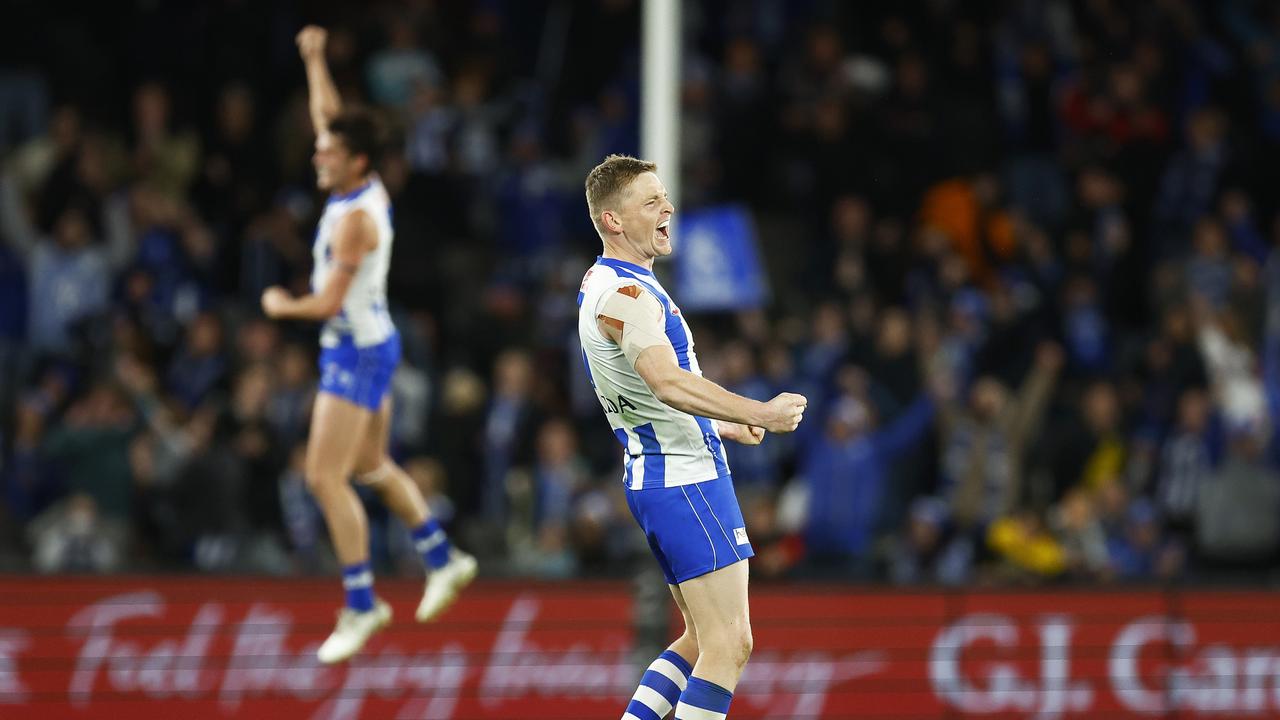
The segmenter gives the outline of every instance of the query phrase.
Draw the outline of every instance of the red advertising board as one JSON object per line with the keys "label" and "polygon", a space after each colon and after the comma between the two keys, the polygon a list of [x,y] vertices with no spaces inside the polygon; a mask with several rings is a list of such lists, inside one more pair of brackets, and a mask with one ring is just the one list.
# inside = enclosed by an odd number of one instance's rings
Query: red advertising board
{"label": "red advertising board", "polygon": [[[631,602],[625,584],[480,582],[436,624],[416,625],[411,618],[419,587],[415,582],[381,581],[378,590],[396,609],[397,618],[354,662],[336,667],[318,666],[313,651],[331,628],[340,594],[333,581],[205,578],[8,578],[0,580],[0,718],[297,718],[317,720],[396,718],[446,720],[618,718],[639,674],[631,656]],[[1056,592],[866,591],[827,586],[759,585],[751,593],[755,650],[735,697],[731,718],[891,718],[1280,717],[1280,592]]]}

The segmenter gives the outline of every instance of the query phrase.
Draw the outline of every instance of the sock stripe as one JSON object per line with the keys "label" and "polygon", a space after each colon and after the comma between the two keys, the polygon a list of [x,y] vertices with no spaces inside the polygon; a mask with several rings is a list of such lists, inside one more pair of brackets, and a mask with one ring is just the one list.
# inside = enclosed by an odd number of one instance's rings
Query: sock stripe
{"label": "sock stripe", "polygon": [[[671,705],[679,698],[684,689],[681,685],[667,677],[651,670],[644,674],[639,687],[650,690],[666,699],[667,706],[666,711],[670,710]],[[649,705],[658,710],[658,706]]]}
{"label": "sock stripe", "polygon": [[637,720],[663,720],[666,714],[660,715],[654,710],[638,700],[633,699],[627,706],[625,718],[634,718]]}
{"label": "sock stripe", "polygon": [[447,537],[443,529],[438,529],[429,536],[415,541],[415,549],[420,553],[426,553],[446,541]]}
{"label": "sock stripe", "polygon": [[445,531],[436,518],[430,518],[411,532],[414,543],[414,548],[422,556],[425,567],[433,570],[438,569],[448,564],[452,546]]}
{"label": "sock stripe", "polygon": [[[679,654],[671,650],[665,650],[658,658],[662,660],[665,660],[674,665],[683,676],[686,682],[693,670],[692,665]],[[686,683],[682,682],[678,684],[683,688]]]}
{"label": "sock stripe", "polygon": [[676,710],[676,720],[725,720],[731,704],[733,695],[731,691],[711,682],[692,675],[685,690],[681,695]]}
{"label": "sock stripe", "polygon": [[642,684],[655,686],[650,679],[650,675],[656,675],[670,682],[675,686],[677,694],[686,688],[688,681],[688,675],[681,672],[679,668],[668,660],[660,657],[649,667],[642,680]]}
{"label": "sock stripe", "polygon": [[642,704],[654,713],[656,718],[663,718],[671,711],[672,704],[663,694],[651,687],[641,685],[636,691],[631,702],[628,706],[628,711],[634,711],[636,703]]}
{"label": "sock stripe", "polygon": [[373,577],[371,571],[365,570],[352,575],[344,575],[342,582],[343,582],[344,589],[351,590],[372,587]]}
{"label": "sock stripe", "polygon": [[[621,719],[624,720],[654,720],[651,718],[642,718],[634,714],[628,710]],[[662,720],[660,717],[656,720]]]}
{"label": "sock stripe", "polygon": [[682,701],[676,706],[676,720],[726,720],[726,714],[692,706]]}
{"label": "sock stripe", "polygon": [[367,561],[350,565],[343,567],[342,582],[346,597],[347,606],[357,611],[365,612],[373,608],[374,598],[372,589],[373,581],[373,574]]}

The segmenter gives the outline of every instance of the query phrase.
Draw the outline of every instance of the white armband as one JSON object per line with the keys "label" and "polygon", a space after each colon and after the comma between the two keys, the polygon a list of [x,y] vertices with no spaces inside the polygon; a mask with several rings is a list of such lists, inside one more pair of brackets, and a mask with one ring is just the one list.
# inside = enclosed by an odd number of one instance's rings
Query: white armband
{"label": "white armband", "polygon": [[625,285],[609,293],[599,309],[598,318],[622,331],[620,347],[630,363],[634,366],[641,352],[649,347],[671,343],[665,333],[665,312],[661,304],[655,296],[636,285]]}

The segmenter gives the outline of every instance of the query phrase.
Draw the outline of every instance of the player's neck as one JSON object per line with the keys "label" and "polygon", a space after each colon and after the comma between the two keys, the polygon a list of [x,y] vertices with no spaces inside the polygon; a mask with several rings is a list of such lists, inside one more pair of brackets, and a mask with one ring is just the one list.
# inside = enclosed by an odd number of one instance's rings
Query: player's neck
{"label": "player's neck", "polygon": [[367,174],[362,176],[358,176],[346,183],[340,186],[335,186],[332,191],[332,195],[342,196],[349,195],[357,191],[367,185],[372,180],[372,174]]}
{"label": "player's neck", "polygon": [[647,258],[643,257],[637,253],[618,247],[605,244],[602,255],[605,258],[618,260],[642,267],[649,271],[653,271],[653,266],[654,258]]}

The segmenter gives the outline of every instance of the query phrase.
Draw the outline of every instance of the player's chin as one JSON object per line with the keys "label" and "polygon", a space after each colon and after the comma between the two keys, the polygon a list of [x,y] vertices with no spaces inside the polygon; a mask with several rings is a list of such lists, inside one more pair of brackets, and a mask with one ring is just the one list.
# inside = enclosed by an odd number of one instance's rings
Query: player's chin
{"label": "player's chin", "polygon": [[674,250],[669,238],[664,238],[660,236],[655,239],[654,246],[657,256],[665,256],[670,255]]}

